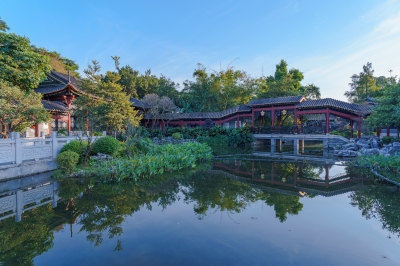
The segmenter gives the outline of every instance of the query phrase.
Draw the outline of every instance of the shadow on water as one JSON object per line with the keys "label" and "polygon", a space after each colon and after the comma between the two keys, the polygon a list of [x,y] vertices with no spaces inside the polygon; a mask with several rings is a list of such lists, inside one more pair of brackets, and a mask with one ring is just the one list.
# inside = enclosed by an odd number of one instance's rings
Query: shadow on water
{"label": "shadow on water", "polygon": [[[316,196],[330,197],[347,193],[352,205],[358,208],[366,219],[377,219],[381,224],[383,229],[393,236],[400,237],[400,215],[399,194],[390,187],[382,184],[374,184],[373,180],[362,175],[358,169],[345,166],[296,162],[263,161],[232,159],[218,159],[209,164],[201,165],[194,169],[164,175],[160,177],[148,179],[139,184],[127,182],[122,184],[104,184],[97,182],[95,178],[81,179],[64,179],[57,182],[49,179],[38,179],[40,183],[25,182],[15,185],[8,184],[9,190],[1,190],[0,198],[0,231],[0,263],[7,265],[33,264],[34,258],[43,254],[53,248],[55,233],[61,230],[69,230],[71,238],[77,233],[85,235],[87,241],[96,247],[113,240],[114,251],[123,250],[124,222],[131,216],[146,210],[151,212],[158,205],[164,210],[179,202],[190,207],[198,220],[205,220],[207,216],[216,212],[235,214],[241,213],[257,202],[273,208],[277,220],[283,224],[289,217],[301,214],[305,203],[300,199],[318,200]],[[35,200],[27,205],[20,222],[15,222],[14,209],[6,207],[12,204],[10,200],[21,191],[30,191],[56,182],[55,197],[57,204],[43,202],[38,195],[31,195]],[[73,224],[79,226],[79,232],[73,232]],[[3,189],[7,184],[2,184]]]}

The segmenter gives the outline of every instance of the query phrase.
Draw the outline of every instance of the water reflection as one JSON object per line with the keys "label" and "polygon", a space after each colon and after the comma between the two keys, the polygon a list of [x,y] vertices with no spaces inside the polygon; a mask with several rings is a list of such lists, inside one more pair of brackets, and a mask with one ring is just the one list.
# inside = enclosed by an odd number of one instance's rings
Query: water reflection
{"label": "water reflection", "polygon": [[[290,216],[302,214],[305,202],[301,202],[302,197],[312,200],[318,195],[328,197],[348,193],[352,205],[358,207],[365,218],[378,220],[390,235],[400,236],[400,207],[398,207],[399,194],[388,190],[386,185],[371,185],[372,181],[362,176],[358,170],[344,166],[273,161],[223,159],[194,169],[147,180],[141,184],[126,183],[113,185],[98,183],[95,178],[81,179],[66,179],[56,182],[45,179],[38,183],[1,192],[0,203],[0,210],[4,210],[0,217],[0,262],[5,265],[32,264],[35,257],[44,253],[53,247],[54,233],[63,229],[68,229],[72,238],[76,233],[84,234],[87,240],[95,246],[99,246],[106,242],[112,241],[114,250],[119,251],[123,249],[124,222],[133,215],[144,210],[150,211],[157,206],[166,209],[179,202],[191,207],[198,220],[206,220],[207,216],[216,213],[240,214],[257,202],[273,208],[277,220],[283,224]],[[31,191],[51,184],[55,188],[51,197],[44,198],[36,197],[33,203],[40,207],[26,204],[20,222],[15,222],[15,213],[4,207],[6,197],[17,195],[16,191]],[[79,232],[73,232],[73,224],[78,225]]]}

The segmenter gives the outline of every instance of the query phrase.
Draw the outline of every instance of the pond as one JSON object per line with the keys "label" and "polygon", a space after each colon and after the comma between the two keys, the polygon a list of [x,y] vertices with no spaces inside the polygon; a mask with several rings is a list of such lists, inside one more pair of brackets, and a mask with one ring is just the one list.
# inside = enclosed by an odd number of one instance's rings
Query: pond
{"label": "pond", "polygon": [[[400,265],[400,194],[395,188],[365,177],[360,169],[345,166],[320,163],[297,162],[240,155],[219,159],[192,169],[151,179],[141,184],[102,184],[93,179],[70,179],[54,181],[47,176],[4,182],[0,186],[0,264],[9,265],[35,264],[42,265],[230,265]],[[19,200],[21,196],[31,200],[21,207],[25,211],[20,215],[11,207],[13,199]]]}

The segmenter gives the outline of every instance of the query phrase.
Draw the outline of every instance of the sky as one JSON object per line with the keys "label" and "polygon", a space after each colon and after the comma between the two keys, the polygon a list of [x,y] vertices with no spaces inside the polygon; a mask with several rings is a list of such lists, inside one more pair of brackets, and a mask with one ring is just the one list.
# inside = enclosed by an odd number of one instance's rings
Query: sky
{"label": "sky", "polygon": [[121,65],[129,65],[142,72],[149,68],[156,75],[162,74],[180,83],[191,78],[198,62],[211,70],[217,71],[231,67],[245,71],[253,77],[272,75],[278,62],[282,59],[286,60],[290,68],[297,68],[304,73],[304,85],[312,83],[320,87],[322,96],[345,100],[344,92],[349,89],[350,76],[362,71],[362,66],[371,61],[376,75],[390,76],[389,70],[393,70],[392,75],[400,75],[400,0],[379,1],[375,0],[328,1],[312,0],[296,1],[292,0],[270,1],[247,0],[189,1],[124,1],[120,0],[108,1],[73,0],[63,1],[0,0],[0,15],[7,23],[11,32],[28,37],[34,45],[58,52],[64,57],[74,60],[80,67],[80,72],[93,60],[99,61],[104,71],[114,70],[114,62],[110,56],[119,56]]}

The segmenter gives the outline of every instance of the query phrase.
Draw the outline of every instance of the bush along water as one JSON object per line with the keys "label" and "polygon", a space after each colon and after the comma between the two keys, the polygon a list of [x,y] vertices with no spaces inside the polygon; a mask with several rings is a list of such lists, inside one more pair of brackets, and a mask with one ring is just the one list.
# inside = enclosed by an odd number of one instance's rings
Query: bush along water
{"label": "bush along water", "polygon": [[93,147],[93,153],[96,154],[100,153],[105,154],[111,155],[111,156],[116,154],[121,148],[119,141],[114,138],[110,136],[108,136],[100,138],[94,142]]}
{"label": "bush along water", "polygon": [[400,183],[400,156],[394,156],[372,155],[368,156],[362,156],[358,157],[354,163],[360,166],[375,169],[378,173],[395,182]]}
{"label": "bush along water", "polygon": [[200,142],[209,144],[211,147],[218,146],[222,146],[243,147],[249,146],[254,141],[251,133],[250,128],[246,127],[234,128],[227,128],[219,126],[214,127],[210,128],[199,127],[195,128],[180,127],[174,128],[168,128],[163,131],[157,130],[150,131],[149,134],[153,137],[159,137],[161,133],[165,137],[171,137],[176,138],[181,135],[184,139],[195,139]]}
{"label": "bush along water", "polygon": [[143,180],[151,176],[162,174],[167,171],[174,171],[190,167],[194,168],[199,161],[212,159],[211,149],[208,145],[195,142],[188,143],[178,144],[174,145],[170,144],[157,146],[153,151],[143,154],[136,154],[128,158],[119,158],[109,161],[101,161],[93,163],[94,174],[100,177],[107,182],[119,182],[122,180],[129,179],[135,181]]}
{"label": "bush along water", "polygon": [[62,152],[57,156],[56,161],[57,162],[60,169],[68,174],[71,174],[75,169],[78,164],[79,160],[79,154],[73,151],[68,150],[63,152]]}

